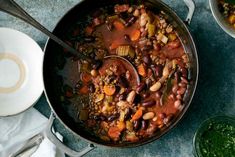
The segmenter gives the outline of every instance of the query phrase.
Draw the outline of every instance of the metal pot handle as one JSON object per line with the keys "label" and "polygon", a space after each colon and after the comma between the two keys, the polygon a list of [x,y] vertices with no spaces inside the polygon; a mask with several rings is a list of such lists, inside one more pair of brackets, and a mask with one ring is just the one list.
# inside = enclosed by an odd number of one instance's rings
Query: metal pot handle
{"label": "metal pot handle", "polygon": [[195,10],[195,5],[194,0],[184,0],[184,1],[187,6],[189,11],[188,12],[187,16],[185,20],[185,23],[188,25],[190,25],[191,21],[192,18]]}
{"label": "metal pot handle", "polygon": [[53,123],[56,118],[54,114],[52,112],[49,119],[49,121],[48,125],[45,131],[45,133],[48,139],[58,147],[62,151],[66,154],[72,157],[80,157],[86,154],[95,148],[96,147],[92,144],[88,144],[88,146],[84,148],[80,151],[78,152],[73,150],[62,143],[56,136],[52,131],[52,129]]}

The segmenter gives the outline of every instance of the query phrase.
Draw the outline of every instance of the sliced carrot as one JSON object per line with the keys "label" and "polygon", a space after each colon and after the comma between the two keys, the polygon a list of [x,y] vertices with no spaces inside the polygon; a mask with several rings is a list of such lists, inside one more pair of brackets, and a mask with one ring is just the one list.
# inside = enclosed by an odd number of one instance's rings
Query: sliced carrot
{"label": "sliced carrot", "polygon": [[126,127],[124,122],[122,121],[118,121],[117,124],[118,129],[119,127],[120,132],[122,132]]}
{"label": "sliced carrot", "polygon": [[113,139],[115,141],[117,141],[118,140],[121,133],[118,127],[116,126],[112,127],[110,127],[108,131],[108,133],[109,137]]}
{"label": "sliced carrot", "polygon": [[109,96],[113,95],[114,94],[116,90],[115,86],[109,85],[105,85],[103,89],[105,94]]}
{"label": "sliced carrot", "polygon": [[85,30],[86,35],[91,35],[92,34],[94,30],[91,26],[87,26]]}
{"label": "sliced carrot", "polygon": [[91,74],[90,74],[86,72],[82,72],[80,75],[80,78],[82,82],[86,83],[90,82],[92,78]]}
{"label": "sliced carrot", "polygon": [[130,37],[131,40],[134,41],[138,40],[140,38],[140,34],[141,34],[140,30],[136,29],[135,30],[131,32]]}
{"label": "sliced carrot", "polygon": [[140,117],[141,119],[141,117],[143,113],[142,108],[139,108],[136,112],[132,117],[132,120],[138,120]]}
{"label": "sliced carrot", "polygon": [[144,77],[148,76],[147,75],[146,67],[142,64],[140,64],[137,68],[138,74]]}
{"label": "sliced carrot", "polygon": [[112,42],[112,43],[109,48],[111,49],[109,50],[114,50],[115,49],[120,45],[119,41],[116,41]]}
{"label": "sliced carrot", "polygon": [[80,87],[79,94],[88,94],[89,90],[87,85],[84,85],[81,89]]}
{"label": "sliced carrot", "polygon": [[123,30],[125,28],[122,22],[121,22],[117,20],[116,19],[113,23],[114,27],[118,30]]}

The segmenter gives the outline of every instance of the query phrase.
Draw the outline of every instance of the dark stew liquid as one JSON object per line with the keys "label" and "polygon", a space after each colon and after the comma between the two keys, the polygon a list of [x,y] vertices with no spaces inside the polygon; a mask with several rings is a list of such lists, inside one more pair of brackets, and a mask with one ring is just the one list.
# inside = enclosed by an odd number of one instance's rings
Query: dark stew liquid
{"label": "dark stew liquid", "polygon": [[[131,6],[127,4],[113,6],[111,10],[100,9],[90,16],[90,22],[82,29],[75,29],[72,36],[82,36],[83,38],[72,44],[81,52],[97,60],[96,64],[91,64],[86,61],[79,61],[80,79],[76,80],[77,84],[73,89],[69,88],[65,93],[65,98],[73,100],[74,92],[81,97],[88,97],[90,101],[83,106],[79,113],[79,119],[87,129],[91,131],[102,140],[113,142],[134,142],[150,136],[165,126],[169,125],[171,121],[184,106],[183,98],[185,94],[189,82],[188,77],[188,58],[174,28],[165,18],[165,13],[154,14],[143,5],[135,6]],[[115,55],[123,57],[130,61],[136,69],[140,78],[140,82],[137,82],[134,72],[126,63],[119,60],[105,60],[104,57],[110,55]]]}

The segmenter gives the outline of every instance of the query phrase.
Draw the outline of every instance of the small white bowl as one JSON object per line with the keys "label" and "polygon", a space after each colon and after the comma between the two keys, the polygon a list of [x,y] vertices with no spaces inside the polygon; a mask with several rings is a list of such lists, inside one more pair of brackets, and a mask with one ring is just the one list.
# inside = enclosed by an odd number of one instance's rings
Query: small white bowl
{"label": "small white bowl", "polygon": [[209,4],[210,4],[211,11],[215,19],[221,28],[228,34],[232,37],[235,38],[235,30],[226,20],[223,16],[221,12],[219,11],[218,2],[217,0],[209,0]]}
{"label": "small white bowl", "polygon": [[43,53],[41,49],[35,41],[25,34],[21,32],[12,29],[0,27],[0,116],[8,116],[17,114],[23,112],[34,104],[42,94],[43,90],[42,67]]}

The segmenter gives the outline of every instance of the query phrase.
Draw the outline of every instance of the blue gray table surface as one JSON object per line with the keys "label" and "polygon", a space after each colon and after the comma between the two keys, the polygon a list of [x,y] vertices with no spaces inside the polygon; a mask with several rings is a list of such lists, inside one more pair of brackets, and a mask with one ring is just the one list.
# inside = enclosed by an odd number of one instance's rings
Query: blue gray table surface
{"label": "blue gray table surface", "polygon": [[[191,105],[189,109],[182,120],[178,123],[176,127],[167,134],[158,140],[146,145],[134,148],[114,149],[103,147],[99,147],[93,151],[86,155],[86,157],[91,157],[93,156],[100,157],[113,156],[111,157],[122,156],[129,157],[133,156],[138,157],[189,157],[193,156],[192,151],[192,140],[195,132],[203,120],[218,114],[226,114],[235,115],[235,39],[224,33],[222,29],[218,26],[213,17],[210,10],[209,5],[207,0],[195,0],[196,8],[194,16],[190,26],[189,27],[196,43],[198,50],[200,69],[199,80],[196,92]],[[79,0],[15,0],[34,17],[50,30],[53,30],[57,22],[68,10],[79,2]],[[45,42],[46,44],[47,37],[24,22],[4,13],[0,13],[0,27],[7,27],[16,29],[30,35],[43,49]],[[78,150],[87,144],[83,140],[78,139],[61,125],[56,122],[56,129],[64,135],[64,143],[70,147],[77,150]],[[164,2],[171,6],[182,19],[186,18],[187,8],[183,2],[183,0],[164,0]],[[44,94],[43,94],[35,106],[35,108],[48,117],[51,112]]]}

